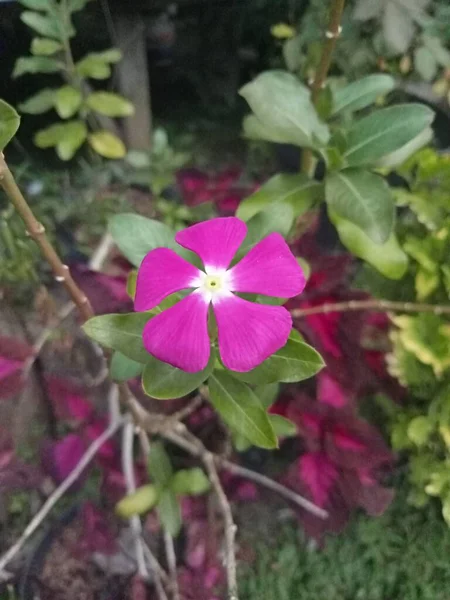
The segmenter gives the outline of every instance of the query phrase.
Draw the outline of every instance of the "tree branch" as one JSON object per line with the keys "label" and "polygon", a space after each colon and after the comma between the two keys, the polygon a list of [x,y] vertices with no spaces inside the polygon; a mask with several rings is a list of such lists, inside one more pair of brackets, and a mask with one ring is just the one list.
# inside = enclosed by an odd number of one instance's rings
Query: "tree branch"
{"label": "tree branch", "polygon": [[180,600],[180,596],[178,584],[177,572],[176,555],[174,545],[174,541],[170,533],[164,530],[164,540],[165,550],[170,576],[170,587],[172,592],[173,600]]}
{"label": "tree branch", "polygon": [[68,266],[63,264],[53,246],[48,239],[46,235],[44,226],[37,220],[28,204],[17,185],[12,174],[7,165],[2,154],[0,156],[0,185],[6,194],[25,224],[28,235],[35,241],[51,268],[54,274],[55,280],[63,284],[71,298],[77,307],[84,321],[93,316],[92,308],[88,299],[72,278]]}
{"label": "tree branch", "polygon": [[372,299],[366,300],[356,300],[334,303],[326,303],[322,305],[308,308],[291,309],[290,312],[293,318],[303,318],[310,315],[321,314],[326,314],[336,312],[345,312],[366,310],[370,310],[382,312],[405,312],[410,313],[419,312],[432,313],[436,315],[450,315],[450,306],[419,303],[403,302],[397,302],[385,300]]}

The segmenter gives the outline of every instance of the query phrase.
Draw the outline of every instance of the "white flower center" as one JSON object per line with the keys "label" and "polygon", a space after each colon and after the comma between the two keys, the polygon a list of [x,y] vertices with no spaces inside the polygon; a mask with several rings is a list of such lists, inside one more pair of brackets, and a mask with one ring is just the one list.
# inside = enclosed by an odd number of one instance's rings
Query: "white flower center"
{"label": "white flower center", "polygon": [[205,267],[206,272],[202,272],[201,275],[192,282],[192,287],[196,288],[196,291],[201,294],[205,301],[209,303],[220,299],[221,297],[229,295],[231,292],[230,288],[231,280],[229,272],[223,269],[218,269],[214,267]]}

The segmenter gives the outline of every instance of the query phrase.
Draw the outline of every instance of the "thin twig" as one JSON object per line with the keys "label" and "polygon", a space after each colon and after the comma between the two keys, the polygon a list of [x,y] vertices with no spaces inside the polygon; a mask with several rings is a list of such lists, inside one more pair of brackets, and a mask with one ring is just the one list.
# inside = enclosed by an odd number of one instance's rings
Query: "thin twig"
{"label": "thin twig", "polygon": [[229,600],[238,600],[237,575],[236,561],[235,542],[237,527],[234,521],[230,504],[224,491],[216,468],[215,458],[212,453],[205,451],[201,456],[207,470],[211,484],[217,496],[223,517],[226,547],[226,562],[227,576],[228,596]]}
{"label": "thin twig", "polygon": [[[126,486],[127,494],[133,494],[136,490],[136,486],[134,470],[133,457],[134,425],[130,420],[124,427],[122,431],[122,468]],[[149,581],[149,575],[146,564],[142,538],[142,524],[139,515],[132,515],[129,520],[130,528],[133,534],[135,545],[135,551],[138,573],[144,581]],[[159,576],[155,573],[155,577]]]}
{"label": "thin twig", "polygon": [[91,444],[75,467],[64,481],[56,488],[30,522],[20,537],[7,552],[0,557],[0,580],[2,579],[4,569],[9,562],[19,553],[27,541],[39,527],[54,507],[80,476],[96,455],[105,442],[111,438],[123,424],[127,421],[127,417],[123,417],[110,424],[108,428]]}
{"label": "thin twig", "polygon": [[[341,32],[341,21],[345,3],[345,0],[332,0],[329,23],[325,35],[325,39],[319,64],[315,76],[314,80],[311,85],[311,99],[314,105],[316,105],[321,91],[325,84],[330,66],[334,49]],[[310,149],[304,149],[302,155],[302,171],[307,174],[310,174],[312,163],[312,153]]]}
{"label": "thin twig", "polygon": [[301,318],[312,315],[319,314],[326,314],[336,312],[345,312],[367,310],[371,310],[383,312],[409,312],[407,313],[421,312],[432,313],[438,315],[450,315],[450,306],[425,304],[423,303],[397,302],[385,300],[373,299],[367,300],[354,300],[336,303],[326,303],[318,306],[307,308],[292,309],[290,312],[293,318]]}
{"label": "thin twig", "polygon": [[168,600],[166,592],[163,585],[163,582],[168,584],[168,578],[166,572],[162,568],[154,555],[146,543],[144,541],[143,550],[144,548],[144,553],[148,561],[154,575],[154,581],[155,587],[159,600]]}
{"label": "thin twig", "polygon": [[[217,455],[213,455],[216,466],[224,469],[243,478],[250,480],[277,493],[301,508],[320,518],[325,519],[329,517],[327,511],[319,507],[304,497],[298,494],[281,484],[261,474],[254,471],[238,465]],[[163,434],[166,439],[182,448],[194,456],[201,457],[202,450],[201,445],[197,444],[195,436],[190,435],[189,440],[184,437],[185,432],[183,428],[178,428],[180,433],[172,431]],[[200,440],[197,441],[201,444]]]}
{"label": "thin twig", "polygon": [[170,588],[172,592],[173,600],[180,600],[180,596],[178,583],[177,572],[176,556],[173,538],[168,531],[164,531],[164,542],[167,561],[170,577]]}
{"label": "thin twig", "polygon": [[0,154],[0,185],[24,222],[28,234],[36,243],[52,269],[56,281],[63,284],[73,301],[76,305],[83,319],[86,320],[93,316],[92,308],[88,299],[72,278],[68,266],[63,264],[53,246],[48,239],[46,235],[44,226],[38,221],[17,185],[12,174],[7,165],[2,154]]}

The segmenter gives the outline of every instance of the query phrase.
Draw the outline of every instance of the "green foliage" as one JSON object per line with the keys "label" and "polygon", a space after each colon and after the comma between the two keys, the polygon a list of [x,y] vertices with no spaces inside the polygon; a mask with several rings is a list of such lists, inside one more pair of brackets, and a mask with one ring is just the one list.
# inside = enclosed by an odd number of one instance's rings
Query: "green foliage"
{"label": "green foliage", "polygon": [[21,15],[21,20],[39,35],[31,41],[31,56],[17,58],[13,74],[15,78],[28,74],[53,73],[63,78],[66,83],[59,88],[51,89],[45,88],[21,103],[19,109],[27,114],[40,114],[54,109],[62,120],[74,118],[73,122],[65,124],[55,123],[36,133],[35,140],[36,145],[41,148],[54,147],[59,158],[64,161],[70,160],[86,141],[97,154],[108,159],[119,159],[125,156],[126,150],[122,140],[108,130],[98,130],[97,122],[91,113],[100,113],[108,117],[125,117],[133,114],[133,107],[130,102],[118,95],[110,92],[96,91],[91,93],[87,79],[107,79],[111,74],[111,65],[119,61],[121,57],[120,51],[114,48],[101,52],[88,54],[75,63],[71,52],[71,40],[76,34],[71,19],[72,13],[83,9],[88,0],[57,1],[53,0],[24,0],[20,3],[33,10],[26,10]]}
{"label": "green foliage", "polygon": [[0,100],[0,151],[2,151],[9,142],[12,139],[19,127],[20,122],[20,118],[16,111],[12,107],[2,100]]}
{"label": "green foliage", "polygon": [[[365,516],[355,519],[346,530],[338,536],[329,536],[323,548],[314,548],[298,536],[297,526],[280,525],[269,533],[270,539],[258,535],[255,541],[254,534],[247,542],[256,552],[256,562],[242,568],[240,580],[240,597],[244,600],[291,600],[298,598],[305,600],[315,600],[319,598],[363,600],[447,600],[450,581],[450,567],[446,558],[450,550],[450,532],[443,527],[442,519],[434,504],[421,511],[414,510],[405,502],[405,495],[400,488],[399,497],[384,515],[375,519]],[[267,522],[259,523],[252,518],[252,525],[259,531],[264,531]]]}
{"label": "green foliage", "polygon": [[142,373],[143,367],[142,363],[136,362],[118,351],[114,351],[110,365],[110,375],[113,380],[119,382],[127,381],[136,377]]}

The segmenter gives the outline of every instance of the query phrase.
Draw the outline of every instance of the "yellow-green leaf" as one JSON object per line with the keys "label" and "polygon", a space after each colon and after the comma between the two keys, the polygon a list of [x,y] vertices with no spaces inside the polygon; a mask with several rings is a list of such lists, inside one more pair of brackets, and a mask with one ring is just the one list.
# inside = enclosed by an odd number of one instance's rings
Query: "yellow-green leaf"
{"label": "yellow-green leaf", "polygon": [[62,44],[55,40],[47,38],[33,38],[31,46],[31,53],[34,55],[51,56],[63,48]]}
{"label": "yellow-green leaf", "polygon": [[119,159],[124,157],[126,153],[126,148],[122,141],[114,134],[106,130],[102,130],[89,135],[88,139],[89,143],[94,150],[96,152],[103,157],[111,159]]}
{"label": "yellow-green leaf", "polygon": [[0,100],[0,151],[4,149],[5,147],[15,134],[20,124],[20,118],[14,108],[2,100]]}
{"label": "yellow-green leaf", "polygon": [[57,90],[55,101],[55,107],[58,114],[61,118],[66,119],[74,115],[80,107],[82,100],[82,95],[80,91],[72,86],[66,85]]}
{"label": "yellow-green leaf", "polygon": [[134,108],[133,104],[121,96],[117,94],[109,92],[95,92],[90,94],[86,100],[86,105],[91,109],[99,113],[112,117],[124,117],[132,115],[134,112]]}

